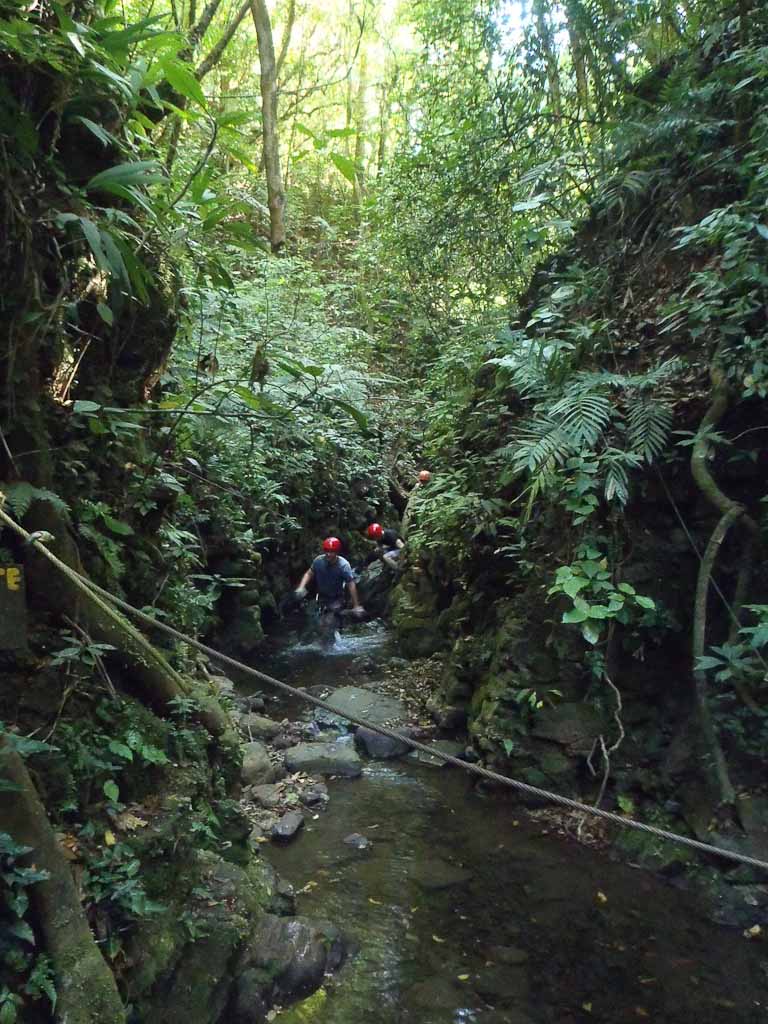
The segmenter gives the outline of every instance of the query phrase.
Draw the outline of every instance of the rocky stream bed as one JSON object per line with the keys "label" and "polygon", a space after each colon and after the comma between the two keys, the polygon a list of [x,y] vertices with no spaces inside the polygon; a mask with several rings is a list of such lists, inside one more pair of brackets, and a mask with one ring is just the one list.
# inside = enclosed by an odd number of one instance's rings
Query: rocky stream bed
{"label": "rocky stream bed", "polygon": [[[263,1018],[322,1024],[461,1024],[565,1024],[654,1020],[673,1024],[765,1021],[768,1010],[768,960],[763,943],[765,888],[745,875],[736,900],[705,892],[678,878],[664,879],[609,856],[607,837],[598,829],[583,828],[580,842],[575,839],[576,823],[554,810],[527,811],[513,797],[476,786],[472,778],[366,730],[351,733],[342,717],[266,693],[251,695],[233,689],[246,745],[241,805],[252,825],[251,840],[263,846],[293,917],[267,915],[259,929],[260,958],[239,981],[243,1021],[251,1021],[267,963],[273,980],[273,1006],[263,1006]],[[463,738],[438,734],[428,710],[431,686],[439,674],[438,661],[406,662],[397,657],[386,630],[369,625],[348,631],[330,650],[295,643],[280,650],[269,671],[360,716],[407,729],[455,754],[466,750]]]}

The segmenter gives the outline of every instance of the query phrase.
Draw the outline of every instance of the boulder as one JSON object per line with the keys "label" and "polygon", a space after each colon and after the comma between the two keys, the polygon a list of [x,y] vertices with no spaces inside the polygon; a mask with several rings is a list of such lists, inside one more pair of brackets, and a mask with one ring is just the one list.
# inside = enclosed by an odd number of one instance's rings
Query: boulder
{"label": "boulder", "polygon": [[361,726],[356,733],[356,740],[358,745],[368,757],[381,760],[402,757],[411,749],[409,745],[403,741],[386,736]]}
{"label": "boulder", "polygon": [[320,723],[333,727],[338,724],[340,716],[345,723],[345,715],[350,714],[376,724],[386,724],[403,720],[406,714],[405,706],[399,699],[383,694],[378,694],[373,691],[353,686],[346,686],[332,692],[326,700],[339,714],[337,715],[323,709],[318,709],[315,713],[315,719]]}
{"label": "boulder", "polygon": [[362,769],[362,761],[353,747],[347,744],[339,744],[334,742],[326,743],[301,743],[285,752],[285,765],[290,772],[304,772],[312,774],[333,775],[348,777],[360,776]]}
{"label": "boulder", "polygon": [[248,787],[244,793],[247,797],[260,806],[270,809],[277,807],[281,802],[282,797],[280,788],[274,784],[267,784],[263,785],[257,785]]}
{"label": "boulder", "polygon": [[528,997],[529,983],[527,970],[523,966],[514,967],[497,965],[483,968],[473,979],[473,986],[476,992],[491,1004],[499,1003],[526,1002]]}
{"label": "boulder", "polygon": [[240,724],[242,731],[246,734],[258,740],[269,740],[281,733],[282,725],[269,718],[259,714],[251,713],[242,717]]}
{"label": "boulder", "polygon": [[326,971],[336,969],[344,961],[345,945],[337,928],[324,922],[318,922],[303,918],[281,918],[267,913],[260,921],[249,942],[246,969],[256,970],[262,982],[271,982],[273,998],[284,1004],[295,1001],[311,993],[321,985]]}
{"label": "boulder", "polygon": [[344,844],[352,847],[358,850],[365,850],[370,848],[372,844],[368,838],[358,833],[352,833],[343,839]]}
{"label": "boulder", "polygon": [[564,702],[555,707],[545,708],[537,713],[531,735],[537,738],[551,741],[564,747],[571,755],[589,755],[594,742],[602,732],[604,727],[600,714],[591,705],[581,702]]}
{"label": "boulder", "polygon": [[256,785],[273,782],[277,773],[270,761],[266,747],[260,741],[252,741],[243,745],[243,761],[241,773],[243,782],[247,785]]}
{"label": "boulder", "polygon": [[317,783],[301,791],[300,796],[300,801],[307,806],[313,807],[328,802],[329,798],[328,787],[322,783]]}
{"label": "boulder", "polygon": [[271,829],[271,834],[272,838],[279,842],[287,842],[293,839],[304,824],[304,819],[302,814],[297,811],[287,811]]}

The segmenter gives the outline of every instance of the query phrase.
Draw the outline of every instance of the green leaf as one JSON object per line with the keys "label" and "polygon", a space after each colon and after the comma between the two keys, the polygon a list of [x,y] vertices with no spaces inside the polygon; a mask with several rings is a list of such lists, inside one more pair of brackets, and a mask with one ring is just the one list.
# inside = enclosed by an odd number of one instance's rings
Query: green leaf
{"label": "green leaf", "polygon": [[588,586],[588,582],[586,579],[577,577],[572,577],[564,582],[562,589],[569,597],[574,597],[583,589]]}
{"label": "green leaf", "polygon": [[581,623],[586,621],[589,617],[588,613],[584,609],[578,608],[574,608],[565,612],[562,617],[562,622],[567,623]]}
{"label": "green leaf", "polygon": [[755,227],[757,231],[764,239],[768,240],[768,226],[761,223],[756,223]]}
{"label": "green leaf", "polygon": [[350,403],[338,398],[331,398],[330,401],[335,405],[348,413],[362,430],[367,432],[369,428],[369,421],[365,414],[355,406]]}
{"label": "green leaf", "polygon": [[21,939],[35,946],[35,937],[31,927],[26,921],[20,921],[15,922],[9,927],[9,931]]}
{"label": "green leaf", "polygon": [[114,322],[114,314],[110,307],[100,301],[97,305],[97,312],[101,319],[109,326],[113,326]]}
{"label": "green leaf", "polygon": [[89,400],[78,400],[73,403],[73,412],[80,414],[92,414],[99,411],[102,407],[100,404]]}
{"label": "green leaf", "polygon": [[115,802],[119,801],[119,789],[115,782],[110,780],[104,783],[102,788],[105,795],[110,801]]}
{"label": "green leaf", "polygon": [[90,248],[97,266],[102,272],[108,272],[109,265],[102,241],[102,236],[100,230],[94,222],[87,218],[81,217],[79,223],[83,234]]}
{"label": "green leaf", "polygon": [[81,115],[76,115],[71,119],[81,123],[101,142],[103,146],[107,146],[111,145],[117,140],[100,125],[93,121]]}
{"label": "green leaf", "polygon": [[107,514],[102,517],[105,525],[110,531],[121,536],[130,536],[134,534],[134,530],[130,525]]}
{"label": "green leaf", "polygon": [[635,600],[638,605],[643,608],[651,610],[655,609],[656,606],[654,601],[649,597],[642,595],[635,595]]}
{"label": "green leaf", "polygon": [[589,620],[582,625],[581,631],[584,638],[589,643],[593,645],[597,644],[599,641],[601,632],[601,628],[597,623],[592,620]]}
{"label": "green leaf", "polygon": [[113,753],[114,753],[128,761],[133,761],[133,751],[128,746],[121,742],[113,739],[108,745],[108,749]]}
{"label": "green leaf", "polygon": [[163,70],[170,84],[176,92],[198,103],[202,108],[206,108],[206,102],[202,87],[189,66],[175,59],[167,59],[162,62]]}
{"label": "green leaf", "polygon": [[158,162],[154,160],[144,160],[123,163],[106,169],[91,178],[85,186],[87,191],[100,190],[109,191],[115,187],[125,188],[131,186],[145,186],[163,181],[165,177]]}
{"label": "green leaf", "polygon": [[351,184],[355,185],[356,175],[356,167],[354,161],[343,155],[336,152],[330,152],[330,158],[336,168]]}

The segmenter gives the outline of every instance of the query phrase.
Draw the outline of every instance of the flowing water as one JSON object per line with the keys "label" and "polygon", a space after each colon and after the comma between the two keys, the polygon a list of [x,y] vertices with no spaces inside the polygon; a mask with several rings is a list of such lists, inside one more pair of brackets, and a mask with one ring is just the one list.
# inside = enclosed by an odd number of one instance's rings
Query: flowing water
{"label": "flowing water", "polygon": [[[392,761],[367,763],[361,779],[331,781],[329,808],[308,821],[297,841],[285,847],[271,847],[267,853],[279,872],[297,889],[300,914],[333,921],[345,934],[352,952],[343,968],[318,994],[280,1013],[280,1024],[572,1024],[654,1021],[658,1024],[749,1024],[768,1021],[767,961],[764,945],[746,940],[741,930],[714,925],[705,917],[695,895],[562,837],[547,834],[515,801],[480,795],[466,774],[453,770]],[[348,672],[361,655],[383,664],[393,653],[387,632],[370,627],[349,631],[331,650],[300,644],[283,651],[271,670],[293,684],[339,686],[353,681]],[[368,850],[356,850],[343,842],[352,833],[361,833],[372,842]],[[308,709],[283,705],[283,713],[308,718]]]}

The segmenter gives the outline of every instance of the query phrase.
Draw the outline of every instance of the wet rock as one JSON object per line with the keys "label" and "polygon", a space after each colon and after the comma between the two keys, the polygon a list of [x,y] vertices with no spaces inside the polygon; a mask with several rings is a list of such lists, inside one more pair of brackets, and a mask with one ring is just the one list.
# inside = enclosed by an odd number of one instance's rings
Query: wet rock
{"label": "wet rock", "polygon": [[320,724],[338,725],[340,717],[349,714],[369,721],[375,724],[383,724],[404,719],[406,712],[405,706],[400,700],[384,694],[377,694],[369,690],[353,686],[346,686],[332,692],[327,701],[340,715],[336,715],[323,709],[318,709],[315,713],[315,718]]}
{"label": "wet rock", "polygon": [[267,717],[254,713],[250,713],[242,718],[240,725],[243,732],[255,739],[260,740],[268,740],[272,739],[280,733],[282,728],[281,724]]}
{"label": "wet rock", "polygon": [[525,1002],[528,996],[529,982],[527,971],[523,967],[493,966],[484,968],[473,978],[473,987],[487,1002],[498,1003]]}
{"label": "wet rock", "polygon": [[283,1003],[289,1003],[308,995],[321,985],[326,970],[334,970],[343,962],[345,954],[344,942],[338,930],[325,922],[312,921],[304,918],[281,918],[268,914],[261,919],[250,940],[246,956],[247,968],[259,971],[263,984],[265,980],[271,981],[274,999]]}
{"label": "wet rock", "polygon": [[[460,742],[449,740],[439,740],[429,743],[430,746],[454,757],[461,758],[464,752],[464,745]],[[436,767],[443,767],[448,764],[437,756],[429,754],[419,750],[413,750],[409,756],[409,759],[425,765]]]}
{"label": "wet rock", "polygon": [[364,850],[369,849],[372,845],[369,839],[363,835],[358,833],[352,833],[344,838],[343,843],[358,850]]}
{"label": "wet rock", "polygon": [[292,733],[283,733],[283,734],[276,736],[272,742],[273,747],[278,750],[285,750],[296,745],[300,742],[300,737]]}
{"label": "wet rock", "polygon": [[245,791],[245,795],[255,803],[266,808],[275,808],[281,803],[281,790],[277,785],[273,784],[249,786]]}
{"label": "wet rock", "polygon": [[407,1003],[425,1009],[437,1009],[450,1012],[456,1008],[458,1000],[458,994],[452,983],[447,979],[438,976],[423,980],[407,991]]}
{"label": "wet rock", "polygon": [[329,799],[328,787],[325,784],[319,783],[304,789],[300,794],[300,798],[301,802],[308,806],[312,807],[326,803]]}
{"label": "wet rock", "polygon": [[[391,759],[403,756],[411,749],[409,745],[403,741],[386,736],[369,729],[362,727],[356,731],[356,740],[366,756],[375,759]],[[405,734],[408,730],[402,730]]]}
{"label": "wet rock", "polygon": [[259,694],[254,694],[244,698],[244,699],[249,711],[256,712],[260,712],[264,711],[266,704],[264,697]]}
{"label": "wet rock", "polygon": [[423,889],[430,891],[435,891],[467,884],[472,878],[471,872],[443,860],[435,858],[422,861],[417,864],[413,870],[412,875],[413,880]]}
{"label": "wet rock", "polygon": [[311,774],[332,775],[347,777],[356,777],[362,773],[362,761],[352,746],[329,743],[301,743],[287,751],[285,757],[286,766],[290,772],[306,772]]}
{"label": "wet rock", "polygon": [[454,706],[447,706],[434,709],[433,716],[438,728],[448,731],[456,731],[465,729],[468,721],[468,712],[466,707]]}
{"label": "wet rock", "polygon": [[544,708],[537,713],[532,733],[534,737],[551,741],[565,747],[573,755],[581,754],[588,755],[594,742],[603,730],[601,715],[591,705],[581,702],[564,702],[553,708]]}
{"label": "wet rock", "polygon": [[287,842],[293,839],[304,824],[304,819],[302,814],[297,811],[287,811],[272,828],[271,833],[273,839],[279,842]]}
{"label": "wet rock", "polygon": [[242,780],[247,785],[257,785],[274,781],[276,777],[275,767],[270,762],[267,750],[263,743],[256,740],[245,744],[243,749]]}
{"label": "wet rock", "polygon": [[267,1019],[268,1008],[263,998],[263,980],[260,972],[254,969],[246,969],[235,980],[234,990],[227,1017],[231,1024],[263,1024]]}

